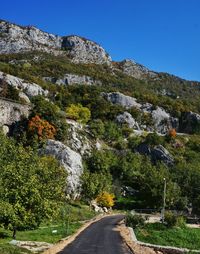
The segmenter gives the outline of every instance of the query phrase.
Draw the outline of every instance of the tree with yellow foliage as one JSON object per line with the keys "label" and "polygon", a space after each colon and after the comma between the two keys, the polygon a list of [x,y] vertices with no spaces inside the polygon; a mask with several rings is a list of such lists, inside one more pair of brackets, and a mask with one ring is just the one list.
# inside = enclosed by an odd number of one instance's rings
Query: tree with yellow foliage
{"label": "tree with yellow foliage", "polygon": [[103,207],[112,208],[110,207],[114,206],[114,198],[115,198],[114,194],[112,194],[107,192],[103,192],[101,193],[97,196],[96,201],[98,204],[99,205]]}
{"label": "tree with yellow foliage", "polygon": [[71,104],[70,106],[66,108],[66,111],[67,117],[71,119],[76,120],[82,123],[86,123],[90,120],[91,114],[90,110],[86,107],[84,107],[80,104],[74,105],[76,104]]}

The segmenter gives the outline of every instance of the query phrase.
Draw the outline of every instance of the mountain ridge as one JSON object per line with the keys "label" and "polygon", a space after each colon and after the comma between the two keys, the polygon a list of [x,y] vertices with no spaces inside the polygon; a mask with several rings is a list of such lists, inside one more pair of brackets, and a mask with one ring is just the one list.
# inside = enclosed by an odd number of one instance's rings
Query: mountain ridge
{"label": "mountain ridge", "polygon": [[[111,57],[103,47],[98,43],[94,41],[78,35],[73,34],[69,35],[62,36],[51,33],[44,31],[37,27],[33,25],[22,26],[2,19],[0,19],[0,54],[6,54],[28,52],[32,51],[37,50],[57,55],[65,55],[69,57],[73,63],[84,63],[88,64],[92,63],[99,64],[105,64],[109,66],[114,69],[117,67],[117,70],[121,71],[126,74],[140,80],[151,79],[159,79],[160,74],[167,74],[179,79],[186,80],[175,75],[163,72],[154,71],[149,69],[148,68],[132,59],[125,59],[121,61],[112,61]],[[23,34],[21,30],[25,31]],[[16,37],[19,39],[15,41]],[[193,82],[198,82],[196,81],[190,81]]]}

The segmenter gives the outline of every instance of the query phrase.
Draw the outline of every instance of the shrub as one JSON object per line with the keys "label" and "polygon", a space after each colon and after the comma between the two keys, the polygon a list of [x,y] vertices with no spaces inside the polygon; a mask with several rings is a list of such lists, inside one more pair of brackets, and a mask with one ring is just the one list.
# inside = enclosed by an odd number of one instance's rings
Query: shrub
{"label": "shrub", "polygon": [[103,192],[97,196],[96,200],[97,202],[100,206],[109,208],[113,206],[114,204],[114,198],[115,198],[114,194],[112,194],[107,192]]}
{"label": "shrub", "polygon": [[56,133],[56,130],[54,126],[52,125],[47,121],[42,119],[38,116],[36,114],[36,116],[31,118],[28,123],[28,131],[33,135],[37,135],[39,140],[48,139],[53,139]]}
{"label": "shrub", "polygon": [[186,219],[182,216],[178,216],[176,222],[176,226],[181,228],[185,228],[186,226]]}
{"label": "shrub", "polygon": [[163,143],[163,138],[156,133],[151,133],[147,135],[145,142],[146,143],[153,146],[158,145]]}
{"label": "shrub", "polygon": [[126,216],[126,226],[132,227],[134,229],[137,227],[143,227],[145,223],[145,219],[140,215],[139,215],[128,213]]}
{"label": "shrub", "polygon": [[66,108],[66,113],[68,118],[75,120],[77,120],[82,123],[87,123],[89,120],[91,116],[91,114],[90,110],[86,107],[84,107],[80,104],[74,105],[76,104],[71,104],[70,106]]}
{"label": "shrub", "polygon": [[175,138],[177,134],[175,129],[170,129],[168,134],[171,138]]}
{"label": "shrub", "polygon": [[176,225],[177,221],[177,217],[173,212],[169,211],[165,212],[165,222],[168,227],[174,227]]}

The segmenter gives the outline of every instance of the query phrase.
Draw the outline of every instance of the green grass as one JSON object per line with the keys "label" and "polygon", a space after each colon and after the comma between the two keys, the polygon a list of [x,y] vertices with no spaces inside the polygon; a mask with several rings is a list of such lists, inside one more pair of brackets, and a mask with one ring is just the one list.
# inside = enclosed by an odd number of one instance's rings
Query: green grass
{"label": "green grass", "polygon": [[153,223],[155,224],[146,224],[144,228],[139,228],[135,230],[136,235],[138,240],[149,243],[154,244],[167,246],[171,246],[183,248],[187,248],[192,250],[197,249],[195,250],[200,250],[200,229],[186,228],[167,228],[167,227],[163,225],[158,223]]}
{"label": "green grass", "polygon": [[[80,203],[75,202],[65,206],[65,213],[59,218],[50,223],[45,221],[38,229],[33,230],[17,231],[17,235],[16,240],[29,241],[35,241],[52,243],[56,243],[61,239],[66,237],[76,232],[80,227],[83,223],[82,221],[90,219],[95,216],[95,213],[89,209],[89,207]],[[31,253],[28,251],[9,244],[12,239],[12,233],[11,231],[0,228],[0,254],[16,254]],[[52,233],[53,230],[57,230],[57,233]]]}

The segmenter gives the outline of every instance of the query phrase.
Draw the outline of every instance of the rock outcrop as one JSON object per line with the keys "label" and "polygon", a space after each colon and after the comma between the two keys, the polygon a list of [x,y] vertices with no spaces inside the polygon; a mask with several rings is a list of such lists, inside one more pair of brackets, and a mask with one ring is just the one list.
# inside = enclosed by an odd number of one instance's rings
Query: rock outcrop
{"label": "rock outcrop", "polygon": [[[18,103],[14,103],[14,102],[8,100],[0,99],[0,126],[10,126],[12,124],[20,120],[22,116],[27,118],[29,115],[31,107],[28,105],[23,105]],[[5,128],[7,127],[3,127]]]}
{"label": "rock outcrop", "polygon": [[78,36],[72,36],[62,37],[62,47],[69,50],[69,54],[72,59],[73,62],[78,63],[87,63],[106,64],[110,64],[111,62],[111,58],[108,54],[101,46],[94,42]]}
{"label": "rock outcrop", "polygon": [[70,148],[62,143],[58,141],[52,140],[48,140],[45,147],[43,151],[41,151],[42,154],[51,155],[55,157],[61,164],[64,167],[68,174],[67,181],[67,193],[70,197],[75,199],[79,194],[80,192],[80,176],[82,175],[83,171],[82,159],[81,155],[74,151]]}
{"label": "rock outcrop", "polygon": [[88,134],[81,124],[69,119],[66,119],[67,123],[69,126],[68,130],[68,134],[66,138],[66,142],[69,147],[73,150],[77,152],[82,155],[87,155],[91,153],[92,147],[91,140],[88,139],[87,134]]}
{"label": "rock outcrop", "polygon": [[[179,120],[176,118],[171,117],[169,113],[166,112],[163,108],[159,107],[155,108],[152,104],[148,103],[141,104],[137,102],[137,99],[133,97],[127,96],[121,93],[117,92],[113,92],[111,93],[102,93],[102,96],[107,100],[114,104],[118,104],[127,109],[134,108],[138,109],[139,111],[143,113],[147,113],[151,115],[152,121],[154,126],[152,126],[155,131],[162,134],[165,134],[172,128],[178,129],[179,124]],[[128,121],[124,119],[128,119],[129,118],[128,122],[129,121],[132,126],[134,120],[130,120],[130,115],[128,117],[127,113],[126,116],[120,116],[120,121]],[[136,124],[139,128],[138,124]],[[141,128],[142,130],[142,126],[141,124]]]}
{"label": "rock outcrop", "polygon": [[129,96],[127,96],[119,92],[113,92],[111,93],[102,93],[102,96],[107,100],[114,104],[117,104],[122,106],[126,108],[127,109],[134,107],[138,108],[138,110],[141,106],[141,104],[137,103],[137,99]]}
{"label": "rock outcrop", "polygon": [[139,145],[136,150],[141,154],[146,155],[150,157],[153,163],[156,163],[157,161],[161,161],[169,166],[172,166],[174,163],[174,159],[170,153],[169,153],[167,149],[166,149],[161,145],[156,146],[152,148],[148,144],[144,143],[143,143]]}
{"label": "rock outcrop", "polygon": [[180,125],[180,131],[186,133],[192,133],[190,134],[197,132],[199,132],[200,128],[200,115],[191,111],[189,112],[187,112],[183,113],[181,118]]}
{"label": "rock outcrop", "polygon": [[1,36],[0,45],[0,53],[4,54],[15,53],[38,50],[39,51],[51,52],[53,51],[55,53],[57,49],[61,47],[62,39],[61,37],[50,34],[42,31],[36,28],[37,27],[29,26],[25,27],[16,25],[5,21],[0,21],[0,38]]}
{"label": "rock outcrop", "polygon": [[[48,91],[43,89],[38,85],[34,83],[30,83],[20,78],[16,77],[12,75],[6,74],[0,71],[0,80],[4,80],[5,82],[11,86],[12,86],[18,90],[24,93],[26,96],[31,97],[39,95],[44,95],[45,97],[48,93]],[[24,96],[24,99],[28,100],[27,97]],[[23,95],[24,94],[21,94],[21,98]]]}
{"label": "rock outcrop", "polygon": [[137,122],[136,120],[135,122],[135,120],[130,113],[126,112],[122,113],[124,114],[119,114],[116,118],[117,122],[121,124],[127,124],[129,128],[134,128],[132,129],[140,130],[140,128]]}
{"label": "rock outcrop", "polygon": [[124,74],[134,77],[134,78],[142,80],[148,78],[156,78],[158,76],[156,72],[151,71],[147,68],[146,67],[131,60],[125,59],[125,60],[119,63],[120,68]]}
{"label": "rock outcrop", "polygon": [[27,27],[20,26],[1,20],[0,23],[0,53],[3,54],[18,53],[32,51],[39,51],[51,53],[55,55],[68,55],[74,63],[84,63],[107,64],[111,64],[111,58],[101,46],[96,43],[78,36],[67,36],[63,37],[47,33],[42,31],[35,27],[31,26],[25,26]]}
{"label": "rock outcrop", "polygon": [[65,74],[62,78],[48,77],[44,77],[43,80],[59,85],[71,85],[75,84],[84,85],[102,85],[102,82],[94,79],[88,76],[82,75],[82,76],[74,74]]}

